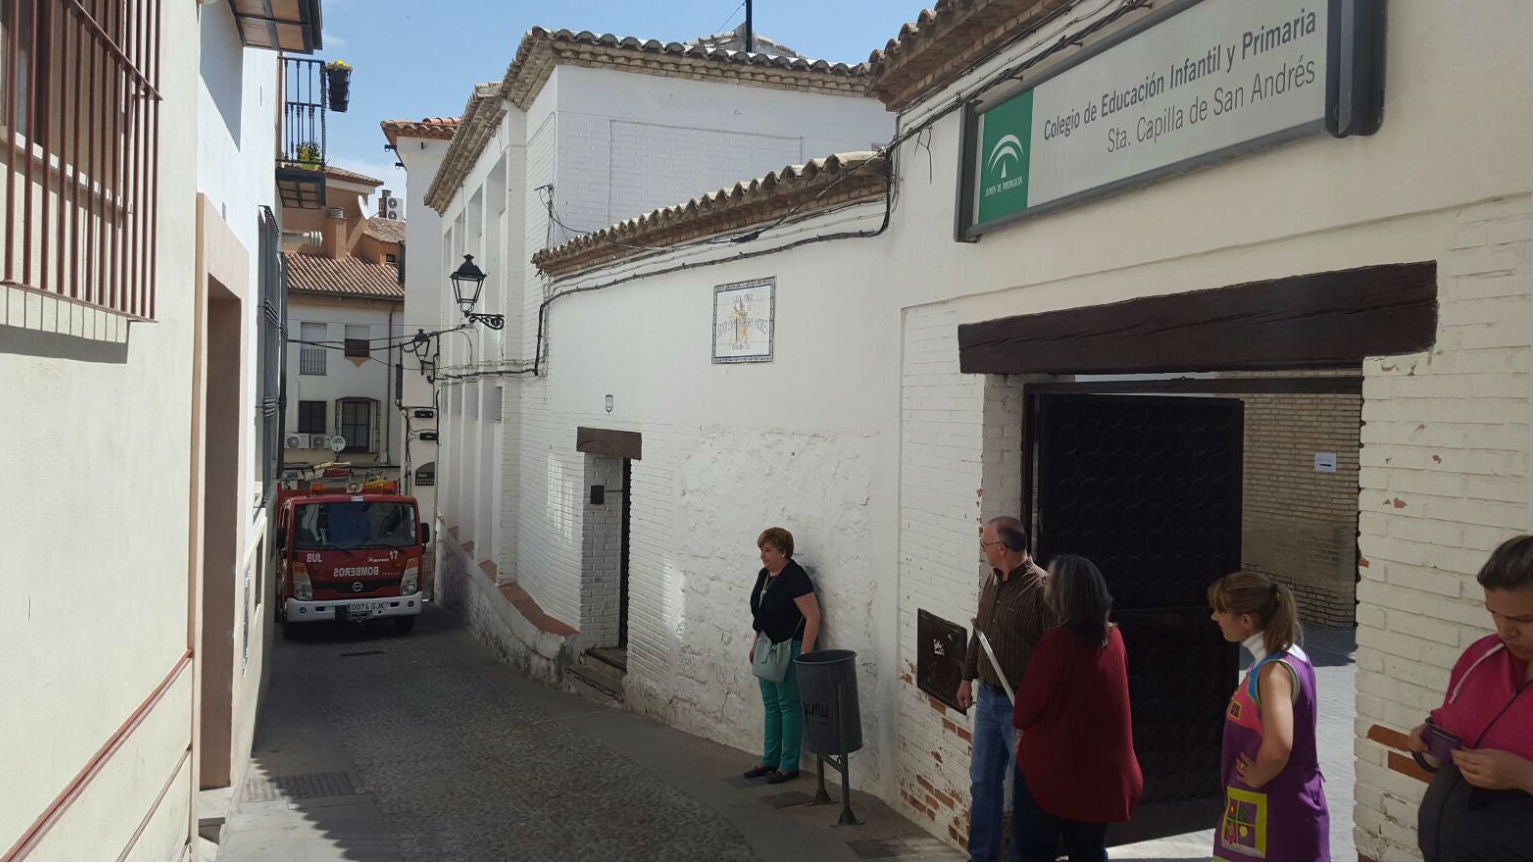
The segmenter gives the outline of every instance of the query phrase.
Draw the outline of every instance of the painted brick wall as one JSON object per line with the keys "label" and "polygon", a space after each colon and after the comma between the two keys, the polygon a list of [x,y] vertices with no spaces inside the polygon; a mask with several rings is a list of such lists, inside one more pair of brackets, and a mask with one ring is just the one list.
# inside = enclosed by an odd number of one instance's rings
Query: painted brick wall
{"label": "painted brick wall", "polygon": [[1359,853],[1375,859],[1416,859],[1416,810],[1425,785],[1386,768],[1387,750],[1364,736],[1375,722],[1403,731],[1419,723],[1428,710],[1440,704],[1451,667],[1465,646],[1491,631],[1474,575],[1495,545],[1507,537],[1529,530],[1530,369],[1533,365],[1533,298],[1530,288],[1530,198],[1519,196],[1483,202],[1457,211],[1450,246],[1439,258],[1439,331],[1436,345],[1426,353],[1372,360],[1365,364],[1361,465],[1357,704],[1357,770],[1355,836]]}
{"label": "painted brick wall", "polygon": [[[621,554],[621,515],[625,490],[622,485],[622,459],[585,453],[584,484],[582,488],[584,513],[581,549],[583,558],[581,618],[578,625],[584,646],[616,646],[619,634]],[[606,493],[603,504],[590,503],[590,487],[603,486]]]}
{"label": "painted brick wall", "polygon": [[611,152],[604,161],[609,173],[601,179],[608,197],[606,217],[599,227],[658,208],[685,202],[700,195],[744,181],[821,154],[805,154],[801,136],[774,136],[613,120],[610,125]]}
{"label": "painted brick wall", "polygon": [[982,467],[987,449],[1020,449],[1020,399],[1015,400],[1016,422],[1008,425],[1001,419],[1012,398],[1005,384],[987,384],[984,376],[958,374],[957,315],[951,308],[927,307],[906,310],[903,329],[904,360],[901,393],[901,455],[899,589],[899,685],[893,805],[957,845],[967,837],[968,770],[972,736],[970,719],[925,694],[916,685],[916,614],[919,608],[968,628],[976,606],[982,565],[978,542],[981,517],[1014,507],[1021,488],[1017,479],[1013,491],[987,491]]}
{"label": "painted brick wall", "polygon": [[549,615],[576,628],[581,621],[580,600],[582,582],[580,557],[583,532],[585,456],[574,449],[574,425],[566,426],[540,406],[547,398],[547,382],[528,382],[523,390],[522,421],[523,447],[520,454],[518,484],[520,509],[516,535],[519,548],[517,580]]}
{"label": "painted brick wall", "polygon": [[778,524],[795,535],[795,557],[813,578],[826,621],[817,646],[856,650],[865,747],[855,760],[854,785],[876,789],[883,780],[887,759],[881,747],[886,719],[881,713],[873,608],[880,585],[869,556],[868,539],[872,530],[869,507],[874,474],[874,438],[856,434],[804,433],[780,429],[643,423],[644,459],[633,463],[630,563],[630,645],[625,700],[630,707],[679,728],[754,752],[760,745],[761,709],[759,688],[746,659],[752,639],[748,597],[760,564],[754,542],[762,529]]}
{"label": "painted brick wall", "polygon": [[[1275,576],[1295,592],[1305,625],[1342,626],[1354,623],[1358,474],[1358,443],[1362,397],[1352,394],[1244,394],[1244,480],[1241,567]],[[1336,473],[1315,472],[1314,455],[1318,452],[1336,453]]]}

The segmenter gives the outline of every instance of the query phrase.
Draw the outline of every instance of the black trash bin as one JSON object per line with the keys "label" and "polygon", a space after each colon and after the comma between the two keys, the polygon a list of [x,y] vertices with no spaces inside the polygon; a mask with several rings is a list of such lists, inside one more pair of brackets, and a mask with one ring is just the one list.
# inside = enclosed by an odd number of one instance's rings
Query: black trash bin
{"label": "black trash bin", "polygon": [[[795,659],[806,737],[806,748],[812,755],[835,756],[860,750],[863,746],[856,676],[856,655],[855,651],[831,649],[802,654]],[[841,712],[844,708],[846,741],[841,738],[843,724]]]}

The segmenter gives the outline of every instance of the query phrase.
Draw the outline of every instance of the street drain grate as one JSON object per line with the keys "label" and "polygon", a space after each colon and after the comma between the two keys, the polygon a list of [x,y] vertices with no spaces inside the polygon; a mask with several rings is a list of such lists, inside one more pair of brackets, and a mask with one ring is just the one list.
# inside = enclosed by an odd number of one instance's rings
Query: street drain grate
{"label": "street drain grate", "polygon": [[344,652],[339,655],[342,657],[368,656],[373,655],[382,655],[386,652],[383,650],[368,650],[366,651]]}
{"label": "street drain grate", "polygon": [[795,791],[775,794],[764,797],[763,801],[774,808],[780,809],[798,805],[805,805],[812,802],[813,798],[807,793]]}
{"label": "street drain grate", "polygon": [[244,801],[249,802],[269,802],[284,799],[301,799],[352,796],[357,793],[349,773],[342,772],[262,777],[254,777],[247,780],[244,787]]}

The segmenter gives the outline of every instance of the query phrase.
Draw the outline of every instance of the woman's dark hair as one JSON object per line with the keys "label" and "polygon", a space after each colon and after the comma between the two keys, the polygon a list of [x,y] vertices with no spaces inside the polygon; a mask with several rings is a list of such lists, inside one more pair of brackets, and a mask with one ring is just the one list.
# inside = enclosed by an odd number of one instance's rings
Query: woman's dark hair
{"label": "woman's dark hair", "polygon": [[1477,581],[1483,588],[1491,590],[1512,590],[1533,588],[1533,536],[1519,535],[1503,542],[1492,554],[1477,574]]}
{"label": "woman's dark hair", "polygon": [[794,550],[794,542],[792,534],[786,529],[779,527],[770,527],[760,534],[757,542],[758,548],[770,544],[782,552],[785,557],[791,558]]}
{"label": "woman's dark hair", "polygon": [[1054,558],[1048,567],[1049,577],[1047,599],[1059,618],[1060,625],[1076,633],[1090,644],[1099,645],[1106,643],[1111,609],[1113,601],[1101,572],[1089,559],[1078,555],[1062,554]]}
{"label": "woman's dark hair", "polygon": [[1208,602],[1215,611],[1238,614],[1249,614],[1256,620],[1257,629],[1264,633],[1264,647],[1269,654],[1288,650],[1302,639],[1302,627],[1297,612],[1295,599],[1290,589],[1261,573],[1238,571],[1223,577],[1210,586],[1207,592]]}

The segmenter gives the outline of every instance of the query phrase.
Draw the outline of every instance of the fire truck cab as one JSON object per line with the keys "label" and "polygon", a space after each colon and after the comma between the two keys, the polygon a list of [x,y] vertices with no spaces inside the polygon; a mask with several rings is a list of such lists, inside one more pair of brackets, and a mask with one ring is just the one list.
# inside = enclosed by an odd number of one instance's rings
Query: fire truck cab
{"label": "fire truck cab", "polygon": [[429,527],[421,521],[416,499],[396,494],[394,482],[353,482],[349,475],[331,476],[341,482],[314,481],[301,488],[284,488],[279,494],[277,541],[279,558],[275,608],[285,635],[291,637],[295,625],[324,621],[363,621],[375,618],[391,618],[398,633],[412,630],[427,592],[422,577]]}

